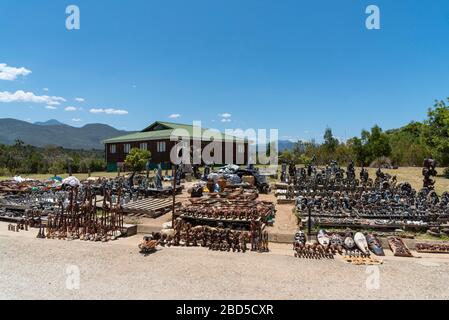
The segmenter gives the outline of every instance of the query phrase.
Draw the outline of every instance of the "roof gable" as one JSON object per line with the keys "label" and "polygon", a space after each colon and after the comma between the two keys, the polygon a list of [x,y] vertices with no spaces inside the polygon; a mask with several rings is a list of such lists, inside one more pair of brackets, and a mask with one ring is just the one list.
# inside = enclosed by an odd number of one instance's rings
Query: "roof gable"
{"label": "roof gable", "polygon": [[155,122],[140,132],[149,132],[156,131],[173,129],[173,127],[168,125],[168,123],[165,123],[157,121]]}
{"label": "roof gable", "polygon": [[[208,129],[202,128],[199,130],[193,130],[196,128],[201,128],[191,125],[157,121],[152,124],[140,132],[135,133],[109,139],[103,141],[103,143],[116,143],[121,142],[144,141],[152,140],[171,139],[174,130],[179,129],[185,130],[179,135],[182,136],[189,137],[196,140],[197,139],[204,141],[212,141],[205,132],[211,133]],[[235,141],[240,142],[247,141],[247,139],[243,139],[222,133],[218,131],[211,130],[219,135],[218,141],[228,141],[230,142]]]}

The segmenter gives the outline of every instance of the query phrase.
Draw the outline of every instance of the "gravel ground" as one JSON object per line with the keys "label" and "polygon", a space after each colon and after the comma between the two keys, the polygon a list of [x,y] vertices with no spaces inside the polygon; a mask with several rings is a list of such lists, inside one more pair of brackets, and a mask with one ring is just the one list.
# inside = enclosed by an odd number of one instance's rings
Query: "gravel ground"
{"label": "gravel ground", "polygon": [[[386,256],[384,265],[379,266],[379,288],[370,290],[365,286],[368,278],[367,267],[350,265],[337,258],[331,261],[311,261],[294,258],[289,245],[271,244],[272,252],[265,254],[248,253],[244,254],[213,252],[200,248],[162,248],[154,254],[147,256],[139,255],[137,247],[139,236],[108,243],[93,243],[89,242],[35,239],[36,231],[14,233],[6,231],[8,225],[0,222],[0,299],[449,299],[449,257],[430,255],[409,259]],[[79,290],[67,290],[67,266],[76,265],[80,271]]]}

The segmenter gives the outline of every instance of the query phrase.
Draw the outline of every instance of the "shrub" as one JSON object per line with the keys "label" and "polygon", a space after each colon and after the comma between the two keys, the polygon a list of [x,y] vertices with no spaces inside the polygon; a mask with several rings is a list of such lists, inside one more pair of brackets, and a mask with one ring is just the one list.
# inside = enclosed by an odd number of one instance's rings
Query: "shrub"
{"label": "shrub", "polygon": [[449,167],[445,169],[443,174],[445,178],[448,178],[449,180]]}
{"label": "shrub", "polygon": [[52,164],[52,165],[49,169],[49,173],[50,173],[56,176],[57,175],[62,174],[66,171],[65,168],[64,164],[60,162],[56,162]]}
{"label": "shrub", "polygon": [[105,171],[106,169],[106,163],[104,160],[100,159],[92,159],[89,164],[91,172],[96,172]]}
{"label": "shrub", "polygon": [[385,156],[381,157],[380,157],[371,162],[370,167],[373,168],[392,168],[392,161],[387,157],[383,157]]}
{"label": "shrub", "polygon": [[150,152],[146,150],[142,150],[137,148],[133,148],[127,156],[125,160],[125,166],[129,169],[135,172],[143,170],[145,168],[147,161],[149,161],[151,156]]}
{"label": "shrub", "polygon": [[0,167],[0,176],[9,176],[10,174],[8,169],[6,168],[4,168]]}
{"label": "shrub", "polygon": [[84,160],[80,162],[79,168],[79,172],[82,173],[87,173],[89,170],[89,162],[86,160]]}
{"label": "shrub", "polygon": [[304,165],[307,166],[312,163],[312,158],[309,157],[305,155],[301,155],[299,158],[299,163]]}

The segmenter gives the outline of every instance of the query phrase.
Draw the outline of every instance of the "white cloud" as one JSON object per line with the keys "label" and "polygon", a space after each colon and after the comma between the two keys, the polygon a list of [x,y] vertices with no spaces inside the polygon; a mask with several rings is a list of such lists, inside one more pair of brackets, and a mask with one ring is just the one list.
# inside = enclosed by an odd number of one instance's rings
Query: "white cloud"
{"label": "white cloud", "polygon": [[34,103],[40,103],[50,105],[60,105],[61,103],[66,101],[64,98],[55,96],[49,96],[45,95],[39,96],[31,92],[24,92],[23,90],[19,90],[14,93],[11,93],[7,91],[3,92],[0,92],[0,102],[5,103],[23,102]]}
{"label": "white cloud", "polygon": [[48,92],[49,90],[49,88],[43,88],[43,91]]}
{"label": "white cloud", "polygon": [[232,115],[233,114],[227,113],[223,113],[218,115],[222,118],[221,119],[220,121],[223,123],[228,123],[232,121],[231,119]]}
{"label": "white cloud", "polygon": [[223,118],[227,119],[232,117],[232,114],[228,113],[224,113],[219,115],[222,119]]}
{"label": "white cloud", "polygon": [[106,108],[94,108],[89,110],[90,113],[99,114],[101,113],[111,115],[125,115],[129,113],[128,111],[122,109]]}
{"label": "white cloud", "polygon": [[47,105],[49,106],[45,106],[46,109],[52,110],[56,110],[57,108],[58,107]]}
{"label": "white cloud", "polygon": [[83,98],[75,98],[75,101],[83,103],[81,102],[85,102],[85,99]]}
{"label": "white cloud", "polygon": [[71,106],[69,106],[64,109],[64,110],[69,112],[73,112],[78,110],[78,108]]}
{"label": "white cloud", "polygon": [[75,122],[79,122],[82,120],[78,118],[73,118],[72,121]]}
{"label": "white cloud", "polygon": [[181,114],[172,114],[167,118],[173,119],[177,119],[181,117]]}
{"label": "white cloud", "polygon": [[19,68],[11,67],[4,63],[0,63],[0,80],[12,81],[17,79],[18,76],[26,76],[33,72],[23,67]]}
{"label": "white cloud", "polygon": [[303,139],[299,137],[290,136],[286,135],[288,136],[281,136],[279,139],[279,140],[293,142],[291,143],[295,143],[299,141],[303,141]]}

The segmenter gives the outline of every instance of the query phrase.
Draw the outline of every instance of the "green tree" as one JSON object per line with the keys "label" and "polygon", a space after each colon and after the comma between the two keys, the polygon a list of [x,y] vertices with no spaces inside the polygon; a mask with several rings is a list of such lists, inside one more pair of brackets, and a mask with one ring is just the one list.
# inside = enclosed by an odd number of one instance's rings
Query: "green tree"
{"label": "green tree", "polygon": [[300,140],[299,140],[294,144],[293,148],[293,152],[297,158],[298,157],[299,157],[305,153],[306,146],[304,142]]}
{"label": "green tree", "polygon": [[367,166],[368,158],[368,154],[366,146],[366,142],[363,138],[353,137],[346,142],[346,146],[353,157],[357,165],[362,166],[362,167]]}
{"label": "green tree", "polygon": [[444,100],[435,101],[435,105],[428,112],[428,118],[425,122],[426,125],[423,129],[423,134],[425,143],[429,147],[431,152],[441,165],[445,166],[449,164],[449,107]]}
{"label": "green tree", "polygon": [[389,157],[391,154],[391,148],[390,144],[389,137],[386,133],[384,133],[380,127],[376,125],[372,128],[370,132],[362,130],[361,134],[361,138],[355,137],[349,140],[348,140],[347,144],[350,150],[349,154],[353,154],[355,157],[358,165],[365,166],[369,165],[373,161],[378,158],[383,157]]}
{"label": "green tree", "polygon": [[27,173],[38,173],[40,170],[43,164],[43,159],[42,155],[37,152],[32,152],[27,162]]}
{"label": "green tree", "polygon": [[425,158],[429,155],[430,148],[427,147],[423,140],[423,132],[425,124],[417,122],[412,122],[407,125],[399,129],[390,130],[386,132],[389,136],[390,144],[392,152],[390,157],[393,163],[402,166],[420,166]]}
{"label": "green tree", "polygon": [[334,153],[339,144],[339,143],[338,139],[334,138],[331,128],[327,127],[324,134],[324,142],[323,146],[327,152],[332,153]]}
{"label": "green tree", "polygon": [[65,172],[65,164],[61,162],[57,161],[53,163],[49,169],[49,173],[54,174],[52,175],[56,176]]}
{"label": "green tree", "polygon": [[151,154],[150,152],[146,150],[142,150],[137,148],[133,148],[127,156],[125,160],[125,166],[134,172],[142,171],[144,169],[147,162],[151,158]]}
{"label": "green tree", "polygon": [[285,149],[287,150],[282,151],[279,157],[280,162],[283,163],[294,163],[296,164],[297,162],[295,158],[294,154],[291,150]]}
{"label": "green tree", "polygon": [[377,158],[384,157],[389,157],[391,153],[391,147],[389,142],[389,138],[387,134],[385,134],[379,126],[375,125],[371,130],[371,132],[368,138],[368,142],[367,146],[368,148],[368,152],[372,158],[370,160],[372,161]]}
{"label": "green tree", "polygon": [[89,164],[89,169],[90,167],[91,172],[97,172],[104,171],[106,168],[106,162],[102,159],[92,159]]}
{"label": "green tree", "polygon": [[303,165],[305,166],[309,166],[307,165],[311,164],[312,158],[309,157],[303,154],[304,155],[299,156],[298,161],[298,163]]}

